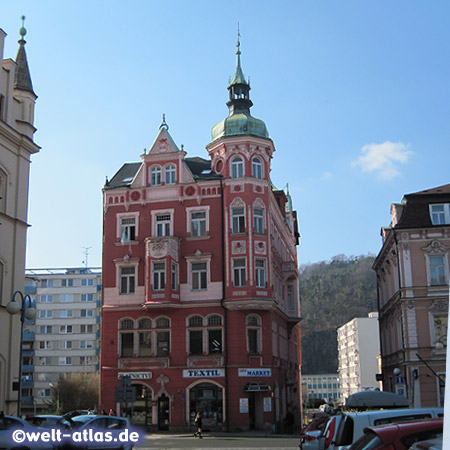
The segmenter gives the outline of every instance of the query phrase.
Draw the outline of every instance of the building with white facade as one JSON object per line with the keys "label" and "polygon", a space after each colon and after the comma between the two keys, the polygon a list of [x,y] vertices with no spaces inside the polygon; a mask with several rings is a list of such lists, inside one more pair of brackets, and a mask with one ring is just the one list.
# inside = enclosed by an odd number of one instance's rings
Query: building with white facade
{"label": "building with white facade", "polygon": [[37,279],[36,305],[37,315],[35,321],[34,365],[33,396],[37,409],[43,407],[52,398],[52,387],[56,386],[60,377],[73,373],[90,373],[99,371],[100,333],[101,295],[101,268],[76,268],[72,269],[28,269],[26,274]]}
{"label": "building with white facade", "polygon": [[354,393],[366,390],[374,390],[379,388],[375,375],[379,372],[377,359],[380,352],[378,318],[378,313],[370,313],[367,318],[355,318],[338,328],[338,347],[339,373],[341,396],[343,400],[347,398]]}
{"label": "building with white facade", "polygon": [[308,374],[302,376],[303,399],[306,404],[312,404],[318,401],[322,400],[330,404],[340,401],[340,388],[339,375],[335,373],[336,374]]}
{"label": "building with white facade", "polygon": [[[22,26],[20,32],[19,49],[15,60],[3,56],[4,44],[6,33],[0,28],[0,122],[0,327],[2,334],[0,341],[0,410],[8,414],[17,414],[18,400],[20,321],[20,314],[10,315],[5,307],[12,299],[15,292],[24,290],[25,253],[26,243],[28,199],[29,171],[31,156],[40,150],[33,140],[33,136],[36,130],[33,125],[36,96],[33,90],[25,49],[25,37],[26,31]],[[20,304],[20,295],[14,298]]]}

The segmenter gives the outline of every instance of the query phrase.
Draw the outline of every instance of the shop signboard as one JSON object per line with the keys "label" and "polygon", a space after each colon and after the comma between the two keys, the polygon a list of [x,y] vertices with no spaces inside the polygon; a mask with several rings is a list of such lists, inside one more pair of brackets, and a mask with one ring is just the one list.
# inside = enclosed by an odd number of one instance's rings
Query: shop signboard
{"label": "shop signboard", "polygon": [[186,369],[184,370],[183,371],[183,378],[207,378],[224,377],[225,375],[224,369]]}
{"label": "shop signboard", "polygon": [[152,379],[152,372],[151,372],[145,371],[147,372],[120,372],[118,373],[118,377],[119,379],[123,377],[129,377],[130,380],[139,380]]}
{"label": "shop signboard", "polygon": [[238,371],[238,376],[241,377],[271,377],[271,370],[270,368],[266,369],[260,368],[239,368]]}

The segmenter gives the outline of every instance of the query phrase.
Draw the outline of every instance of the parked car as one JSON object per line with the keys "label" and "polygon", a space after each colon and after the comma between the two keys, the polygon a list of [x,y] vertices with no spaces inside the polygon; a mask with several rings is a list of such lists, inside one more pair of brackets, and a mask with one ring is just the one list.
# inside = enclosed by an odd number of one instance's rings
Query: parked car
{"label": "parked car", "polygon": [[59,415],[38,415],[34,416],[25,418],[27,422],[36,427],[43,428],[70,428],[70,423],[61,416]]}
{"label": "parked car", "polygon": [[442,450],[443,448],[443,435],[442,437],[418,442],[412,445],[410,449],[411,450]]}
{"label": "parked car", "polygon": [[12,437],[12,433],[16,430],[22,430],[25,432],[35,432],[39,430],[27,422],[19,418],[11,416],[0,415],[0,448],[3,450],[13,450],[17,449],[24,450],[52,450],[54,446],[50,443],[37,442],[33,442],[14,443]]}
{"label": "parked car", "polygon": [[329,418],[329,414],[320,414],[315,417],[306,428],[301,431],[299,448],[303,450],[315,450],[315,445],[314,447],[315,442],[318,438],[328,422]]}
{"label": "parked car", "polygon": [[432,418],[443,417],[444,412],[442,408],[419,408],[417,409],[395,409],[371,411],[356,413],[341,413],[342,417],[334,440],[334,450],[342,450],[346,449],[362,436],[365,428],[379,425]]}
{"label": "parked car", "polygon": [[338,415],[331,417],[318,439],[318,450],[324,450],[331,449],[337,433],[338,428],[343,416],[341,415]]}
{"label": "parked car", "polygon": [[87,410],[72,410],[74,411],[70,411],[64,414],[63,415],[62,417],[67,420],[71,419],[73,417],[81,415],[88,415],[89,411]]}
{"label": "parked car", "polygon": [[[380,426],[366,428],[363,435],[351,446],[349,450],[379,450],[383,449],[398,450],[408,450],[416,443],[425,439],[434,439],[443,436],[443,418],[428,419],[417,421],[406,422],[395,424],[388,424]],[[421,447],[414,447],[417,449]]]}
{"label": "parked car", "polygon": [[131,432],[131,426],[128,418],[122,417],[102,415],[80,415],[71,418],[72,434],[76,432],[82,432],[92,430],[92,436],[97,432],[111,432],[114,440],[101,442],[98,440],[84,441],[81,445],[73,442],[67,441],[63,443],[62,448],[66,449],[73,448],[79,450],[81,449],[86,450],[112,449],[131,450],[134,443],[130,441],[124,442],[119,439],[119,435],[126,431]]}

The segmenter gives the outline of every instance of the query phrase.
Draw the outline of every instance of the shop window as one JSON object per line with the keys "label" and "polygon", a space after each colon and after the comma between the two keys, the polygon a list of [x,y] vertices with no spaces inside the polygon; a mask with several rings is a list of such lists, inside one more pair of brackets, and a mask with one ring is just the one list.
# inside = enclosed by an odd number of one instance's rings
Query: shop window
{"label": "shop window", "polygon": [[152,341],[151,332],[149,331],[143,331],[138,333],[139,337],[139,356],[142,357],[151,356],[152,352]]}
{"label": "shop window", "polygon": [[203,331],[201,330],[190,330],[189,333],[189,354],[194,355],[199,355],[203,354]]}
{"label": "shop window", "polygon": [[168,356],[170,353],[170,331],[158,331],[156,332],[157,344],[157,356]]}

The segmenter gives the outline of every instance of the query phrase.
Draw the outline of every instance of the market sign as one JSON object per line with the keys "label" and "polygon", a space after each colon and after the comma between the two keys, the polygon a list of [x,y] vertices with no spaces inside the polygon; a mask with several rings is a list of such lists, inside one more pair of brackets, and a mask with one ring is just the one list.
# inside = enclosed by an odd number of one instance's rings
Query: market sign
{"label": "market sign", "polygon": [[131,380],[139,380],[152,379],[152,372],[119,372],[118,374],[118,378],[125,377],[130,377]]}
{"label": "market sign", "polygon": [[225,376],[224,369],[185,369],[187,370],[183,370],[183,377],[186,378],[204,378],[223,377]]}
{"label": "market sign", "polygon": [[238,376],[241,377],[271,377],[271,369],[245,368],[239,368],[238,371]]}

